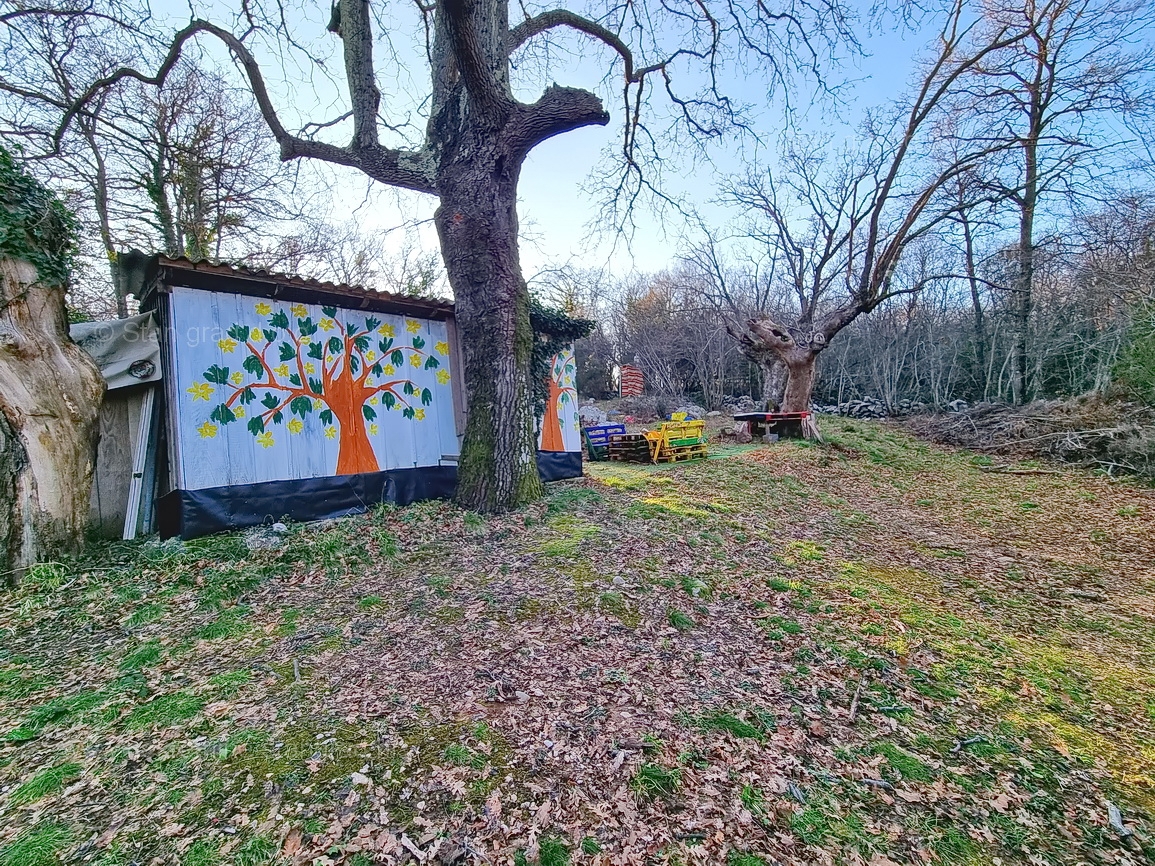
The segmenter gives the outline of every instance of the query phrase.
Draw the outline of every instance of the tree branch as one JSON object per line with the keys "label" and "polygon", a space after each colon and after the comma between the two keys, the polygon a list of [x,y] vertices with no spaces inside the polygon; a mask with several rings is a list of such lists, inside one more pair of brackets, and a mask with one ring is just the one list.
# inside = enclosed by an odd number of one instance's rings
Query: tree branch
{"label": "tree branch", "polygon": [[282,124],[271,99],[258,63],[246,45],[229,31],[204,20],[195,20],[175,34],[169,51],[155,74],[151,76],[129,67],[123,67],[93,82],[65,112],[53,137],[55,150],[59,150],[61,142],[71,123],[97,95],[124,80],[136,80],[148,85],[161,86],[180,58],[184,45],[201,33],[212,35],[224,43],[244,70],[262,116],[279,145],[281,159],[285,161],[305,157],[358,168],[375,179],[387,184],[426,193],[435,193],[435,185],[430,156],[422,152],[402,151],[373,144],[362,146],[355,140],[348,148],[303,138],[289,133]]}
{"label": "tree branch", "polygon": [[508,153],[519,162],[533,147],[553,136],[588,125],[606,125],[610,118],[599,97],[583,89],[553,85],[547,89],[539,100],[531,105],[518,104],[516,111],[504,130],[505,147]]}

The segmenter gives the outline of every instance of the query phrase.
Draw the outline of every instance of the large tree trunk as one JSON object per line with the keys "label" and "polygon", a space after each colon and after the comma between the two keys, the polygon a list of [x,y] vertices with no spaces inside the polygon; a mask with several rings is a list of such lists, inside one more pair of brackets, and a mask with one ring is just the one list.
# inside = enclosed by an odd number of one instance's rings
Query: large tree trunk
{"label": "large tree trunk", "polygon": [[787,378],[781,408],[782,412],[806,412],[810,410],[811,398],[816,376],[817,353],[807,349],[793,349],[783,360],[787,370]]}
{"label": "large tree trunk", "polygon": [[455,316],[460,330],[469,411],[459,465],[458,502],[466,508],[488,512],[518,507],[542,495],[536,464],[535,426],[529,388],[533,334],[530,320],[528,291],[521,272],[517,245],[516,184],[519,167],[499,159],[479,168],[475,158],[471,164],[453,167],[439,177],[440,202],[435,218],[449,280],[455,296]]}
{"label": "large tree trunk", "polygon": [[16,583],[30,564],[80,548],[87,521],[96,444],[97,417],[105,386],[100,373],[92,359],[69,339],[63,287],[40,285],[35,268],[26,262],[0,258],[0,491],[4,506],[0,511],[0,570],[10,583]]}
{"label": "large tree trunk", "polygon": [[769,411],[776,411],[782,406],[788,375],[788,368],[776,356],[759,362],[762,384],[761,400],[763,407]]}

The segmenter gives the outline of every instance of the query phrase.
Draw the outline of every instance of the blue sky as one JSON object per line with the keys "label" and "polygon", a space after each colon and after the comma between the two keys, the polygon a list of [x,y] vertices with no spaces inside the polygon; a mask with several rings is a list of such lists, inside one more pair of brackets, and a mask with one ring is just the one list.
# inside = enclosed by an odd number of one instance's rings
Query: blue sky
{"label": "blue sky", "polygon": [[[528,276],[543,268],[566,264],[593,267],[608,265],[616,272],[657,270],[668,265],[676,254],[683,225],[673,215],[641,210],[635,213],[637,227],[628,246],[614,232],[598,231],[598,193],[591,185],[591,174],[604,164],[604,153],[620,141],[622,113],[617,80],[605,81],[605,65],[612,55],[593,42],[568,41],[543,75],[514,75],[519,97],[532,100],[550,83],[588,87],[602,94],[611,113],[610,125],[573,131],[542,144],[529,155],[519,184],[523,266]],[[882,105],[900,94],[913,70],[913,59],[934,33],[934,25],[917,33],[886,26],[876,18],[868,22],[869,10],[864,4],[857,33],[865,52],[860,56],[844,55],[839,67],[828,69],[831,82],[853,81],[839,109],[826,102],[804,111],[813,83],[801,79],[793,98],[795,123],[802,129],[850,136],[864,109]],[[256,49],[286,127],[330,118],[345,111],[338,81],[327,78],[341,74],[338,39],[324,30],[328,17],[328,3],[305,3],[289,9],[294,33],[326,67],[276,57],[270,44]],[[721,175],[742,171],[751,160],[771,158],[786,118],[782,101],[766,105],[766,80],[754,74],[727,82],[727,92],[738,100],[765,106],[758,114],[758,141],[726,142],[712,147],[708,155],[673,151],[664,186],[667,192],[717,225],[737,216],[713,202]],[[423,129],[419,103],[427,91],[428,71],[423,61],[417,16],[401,10],[389,24],[388,45],[380,39],[376,54],[380,84],[391,120],[413,118],[415,132]],[[436,202],[430,197],[396,193],[368,182],[353,169],[310,167],[304,174],[315,172],[333,186],[333,219],[354,218],[384,232],[402,223],[430,217]],[[212,0],[196,9],[198,14],[224,24],[232,20],[236,6]],[[170,14],[174,29],[188,19],[188,6],[178,0],[165,0],[158,12]],[[221,48],[204,42],[210,63],[228,63]],[[437,246],[431,225],[416,230],[422,245]],[[403,232],[391,232],[388,242],[403,245]]]}

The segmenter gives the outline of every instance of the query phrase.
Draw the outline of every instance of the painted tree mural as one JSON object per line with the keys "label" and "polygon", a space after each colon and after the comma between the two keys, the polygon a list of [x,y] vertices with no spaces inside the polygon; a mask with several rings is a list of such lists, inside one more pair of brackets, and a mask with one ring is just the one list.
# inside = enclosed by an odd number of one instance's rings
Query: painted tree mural
{"label": "painted tree mural", "polygon": [[541,451],[561,452],[566,450],[561,424],[563,406],[576,402],[577,396],[575,383],[576,367],[573,352],[565,351],[554,356],[548,383],[549,391],[542,421],[543,425],[542,432]]}
{"label": "painted tree mural", "polygon": [[203,379],[187,389],[193,400],[219,401],[197,431],[202,438],[215,438],[223,425],[241,422],[263,448],[275,445],[274,428],[281,426],[291,434],[300,434],[308,422],[321,424],[326,438],[339,440],[336,475],[379,471],[379,464],[369,436],[377,434],[378,412],[398,411],[413,422],[422,422],[434,397],[429,388],[419,386],[407,374],[408,370],[437,370],[436,379],[442,385],[449,383],[449,372],[439,357],[448,358],[449,346],[444,340],[428,348],[420,321],[404,319],[405,334],[397,335],[395,326],[382,319],[324,305],[317,321],[301,303],[280,309],[262,301],[254,307],[265,323],[255,326],[234,322],[217,344],[225,355],[238,354],[239,368],[215,363],[202,373]]}

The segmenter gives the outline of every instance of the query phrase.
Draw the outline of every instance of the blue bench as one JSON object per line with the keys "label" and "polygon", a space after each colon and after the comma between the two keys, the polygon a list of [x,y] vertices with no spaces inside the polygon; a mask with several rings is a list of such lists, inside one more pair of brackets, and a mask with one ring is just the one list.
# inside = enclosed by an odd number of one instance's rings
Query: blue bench
{"label": "blue bench", "polygon": [[624,424],[607,424],[586,427],[582,429],[582,434],[590,461],[599,461],[607,458],[609,444],[613,436],[627,433]]}

